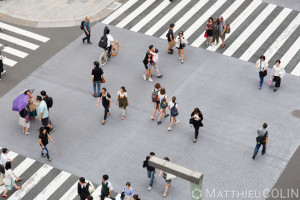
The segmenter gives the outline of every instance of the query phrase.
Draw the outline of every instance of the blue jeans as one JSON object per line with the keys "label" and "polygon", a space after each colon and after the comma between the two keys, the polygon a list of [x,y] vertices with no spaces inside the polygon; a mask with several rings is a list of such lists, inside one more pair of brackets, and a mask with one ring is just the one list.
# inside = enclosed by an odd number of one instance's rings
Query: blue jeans
{"label": "blue jeans", "polygon": [[[49,153],[49,152],[46,145],[44,145],[44,149],[48,152],[47,153],[46,155],[48,159],[50,158]],[[42,156],[45,154],[41,153]]]}
{"label": "blue jeans", "polygon": [[[97,96],[101,95],[100,94],[100,89],[101,85],[100,81],[94,81],[93,84],[94,95]],[[96,91],[96,86],[97,88],[97,94]]]}
{"label": "blue jeans", "polygon": [[257,143],[255,148],[254,151],[254,155],[257,155],[261,145],[263,146],[262,153],[263,155],[265,153],[266,149],[266,143]]}
{"label": "blue jeans", "polygon": [[108,119],[107,118],[107,114],[109,111],[109,107],[104,107],[105,110],[104,115],[104,120]]}
{"label": "blue jeans", "polygon": [[263,76],[259,76],[260,80],[260,86],[261,88],[264,80],[264,77]]}
{"label": "blue jeans", "polygon": [[148,171],[147,169],[147,174],[149,179],[150,177],[150,181],[149,186],[152,187],[153,185],[155,171]]}

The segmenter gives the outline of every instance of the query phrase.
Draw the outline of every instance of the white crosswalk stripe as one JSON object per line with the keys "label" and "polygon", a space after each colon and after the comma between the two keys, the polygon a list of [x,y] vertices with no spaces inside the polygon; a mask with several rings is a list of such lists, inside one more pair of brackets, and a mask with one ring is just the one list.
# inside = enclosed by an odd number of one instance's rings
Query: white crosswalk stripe
{"label": "white crosswalk stripe", "polygon": [[0,33],[0,39],[2,39],[15,44],[25,47],[32,50],[36,50],[39,46],[35,44],[22,40],[12,36],[6,35],[8,34]]}
{"label": "white crosswalk stripe", "polygon": [[296,66],[291,73],[291,74],[296,76],[300,76],[300,61]]}
{"label": "white crosswalk stripe", "polygon": [[[24,52],[18,50],[10,47],[4,47],[4,49],[2,51],[18,57],[25,58],[27,55],[28,57],[28,54]],[[0,46],[3,46],[1,43]]]}
{"label": "white crosswalk stripe", "polygon": [[62,197],[58,200],[67,200],[74,199],[77,195],[78,194],[77,191],[78,182],[75,182],[75,183]]}
{"label": "white crosswalk stripe", "polygon": [[280,60],[281,60],[281,65],[282,67],[286,67],[286,66],[290,61],[296,54],[300,49],[299,46],[300,48],[300,35],[298,38],[289,49]]}

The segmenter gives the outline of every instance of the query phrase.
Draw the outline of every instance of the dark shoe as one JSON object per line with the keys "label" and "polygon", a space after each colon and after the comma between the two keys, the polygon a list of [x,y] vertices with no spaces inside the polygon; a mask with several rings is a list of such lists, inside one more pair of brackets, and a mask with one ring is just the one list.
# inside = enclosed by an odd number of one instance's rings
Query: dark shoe
{"label": "dark shoe", "polygon": [[93,44],[91,42],[87,42],[89,44]]}
{"label": "dark shoe", "polygon": [[159,78],[160,78],[164,75],[160,75],[158,76],[156,77]]}
{"label": "dark shoe", "polygon": [[254,160],[256,156],[257,155],[253,155],[252,158]]}
{"label": "dark shoe", "polygon": [[168,52],[168,54],[172,55],[174,53],[172,52]]}
{"label": "dark shoe", "polygon": [[274,88],[273,92],[276,92],[277,90],[277,88]]}
{"label": "dark shoe", "polygon": [[263,155],[267,152],[262,152],[262,156]]}
{"label": "dark shoe", "polygon": [[85,42],[83,38],[82,41],[83,45]]}
{"label": "dark shoe", "polygon": [[161,123],[161,121],[157,122],[157,125],[160,125]]}
{"label": "dark shoe", "polygon": [[169,50],[172,52],[175,50],[171,49]]}
{"label": "dark shoe", "polygon": [[55,130],[55,128],[53,127],[50,132],[51,135]]}
{"label": "dark shoe", "polygon": [[165,118],[169,116],[169,114],[168,114],[164,116]]}

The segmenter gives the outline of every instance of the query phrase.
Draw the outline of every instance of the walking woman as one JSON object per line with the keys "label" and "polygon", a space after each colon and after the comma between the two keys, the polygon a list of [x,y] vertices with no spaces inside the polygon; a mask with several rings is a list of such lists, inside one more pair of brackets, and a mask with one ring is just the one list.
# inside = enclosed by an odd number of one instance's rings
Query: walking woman
{"label": "walking woman", "polygon": [[138,194],[134,194],[133,196],[133,200],[141,200],[141,199]]}
{"label": "walking woman", "polygon": [[185,45],[188,43],[183,34],[183,31],[181,31],[178,35],[175,40],[176,42],[176,47],[178,50],[179,61],[180,59],[183,65],[184,51]]}
{"label": "walking woman", "polygon": [[170,101],[168,107],[170,110],[171,118],[171,122],[168,128],[168,131],[171,131],[172,130],[172,126],[175,121],[176,126],[179,122],[179,120],[176,120],[176,116],[178,116],[178,107],[176,101],[176,97],[174,96],[173,95],[172,99],[171,103]]}
{"label": "walking woman", "polygon": [[28,132],[29,127],[30,129],[30,124],[29,115],[27,109],[27,107],[24,107],[19,113],[20,117],[19,118],[19,125],[22,126],[23,133],[26,135],[27,135],[31,132]]}
{"label": "walking woman", "polygon": [[134,196],[133,190],[131,186],[131,184],[132,183],[128,182],[127,181],[126,186],[123,187],[124,198],[121,197],[121,200],[133,200],[133,194]]}
{"label": "walking woman", "polygon": [[213,27],[213,36],[212,45],[218,45],[219,41],[219,36],[220,34],[219,29],[219,25],[220,23],[219,18],[217,18],[214,20]]}
{"label": "walking woman", "polygon": [[15,182],[19,180],[18,179],[17,177],[13,172],[11,168],[11,162],[9,161],[7,161],[5,165],[5,188],[4,192],[2,196],[4,198],[8,197],[7,192],[13,188],[11,187],[15,187],[16,190],[18,190],[22,188],[22,186],[20,186],[18,187]]}
{"label": "walking woman", "polygon": [[271,79],[269,83],[271,86],[272,81],[275,82],[275,87],[273,91],[274,92],[276,92],[279,87],[280,87],[281,81],[282,78],[285,73],[285,72],[284,68],[280,66],[281,61],[279,60],[278,59],[272,69],[272,74]]}
{"label": "walking woman", "polygon": [[0,51],[0,79],[1,81],[1,77],[4,72],[5,74],[5,71],[3,67],[3,59],[6,58],[1,55],[1,49]]}
{"label": "walking woman", "polygon": [[164,114],[164,116],[165,118],[169,116],[170,115],[166,113],[166,109],[168,105],[168,101],[165,88],[161,88],[161,89],[158,94],[160,101],[160,107],[161,109],[159,118],[157,122],[157,125],[160,125],[161,123],[161,119]]}
{"label": "walking woman", "polygon": [[213,23],[213,19],[214,18],[210,17],[207,24],[206,28],[207,38],[206,37],[207,46],[212,46],[211,41],[212,43],[213,35],[213,29],[214,25]]}
{"label": "walking woman", "polygon": [[257,70],[259,75],[260,81],[259,85],[259,89],[261,89],[264,79],[264,78],[267,74],[268,64],[266,60],[265,61],[265,57],[263,54],[260,58],[260,59],[257,60],[256,65]]}
{"label": "walking woman", "polygon": [[120,91],[118,91],[117,95],[118,95],[116,104],[117,106],[119,102],[119,107],[122,111],[122,120],[126,119],[125,118],[126,110],[126,108],[129,104],[128,98],[126,90],[124,86],[123,85],[120,89]]}
{"label": "walking woman", "polygon": [[43,157],[47,157],[48,161],[50,162],[54,161],[50,158],[49,154],[49,151],[47,147],[48,143],[49,143],[48,140],[49,138],[52,143],[55,141],[53,141],[45,127],[41,127],[40,129],[39,140],[40,146],[42,147],[42,151],[41,156]]}
{"label": "walking woman", "polygon": [[155,120],[155,116],[156,112],[160,113],[160,103],[159,96],[158,94],[161,88],[161,85],[158,83],[157,82],[154,86],[154,89],[152,93],[152,101],[154,104],[154,109],[153,113],[151,117],[151,120]]}
{"label": "walking woman", "polygon": [[202,127],[203,127],[202,120],[203,120],[203,116],[202,113],[199,108],[195,108],[193,112],[191,114],[191,120],[195,130],[195,134],[194,143],[198,142],[197,141],[198,136],[199,132],[199,128]]}
{"label": "walking woman", "polygon": [[26,95],[28,95],[28,103],[27,110],[29,113],[29,118],[33,121],[35,120],[35,116],[37,116],[36,105],[35,101],[34,100],[34,95],[29,91],[31,90],[27,90],[23,93]]}
{"label": "walking woman", "polygon": [[[167,193],[171,183],[170,174],[167,173],[161,170],[160,171],[159,175],[160,177],[162,173],[163,174],[163,178],[164,178],[166,183],[165,187],[165,191],[163,195],[163,197],[164,199],[167,195]],[[169,161],[170,161],[168,157],[165,157],[164,160]]]}
{"label": "walking woman", "polygon": [[143,61],[144,64],[146,69],[146,73],[147,74],[143,75],[144,80],[146,80],[147,78],[147,76],[149,76],[148,80],[151,82],[154,81],[151,78],[151,69],[153,64],[152,55],[151,53],[147,52],[145,57]]}

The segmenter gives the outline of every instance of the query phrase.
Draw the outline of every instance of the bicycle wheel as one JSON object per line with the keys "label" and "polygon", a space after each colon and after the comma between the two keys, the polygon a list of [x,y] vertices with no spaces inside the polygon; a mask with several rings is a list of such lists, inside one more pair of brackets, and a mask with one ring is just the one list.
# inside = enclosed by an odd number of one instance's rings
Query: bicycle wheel
{"label": "bicycle wheel", "polygon": [[119,44],[118,43],[114,43],[111,49],[111,54],[112,56],[116,56],[118,54],[119,48]]}
{"label": "bicycle wheel", "polygon": [[99,58],[99,62],[101,66],[104,66],[106,63],[108,58],[105,50],[100,56]]}

